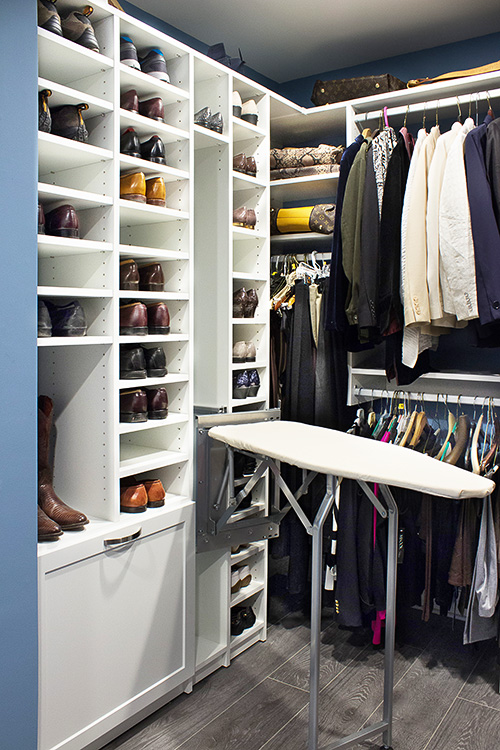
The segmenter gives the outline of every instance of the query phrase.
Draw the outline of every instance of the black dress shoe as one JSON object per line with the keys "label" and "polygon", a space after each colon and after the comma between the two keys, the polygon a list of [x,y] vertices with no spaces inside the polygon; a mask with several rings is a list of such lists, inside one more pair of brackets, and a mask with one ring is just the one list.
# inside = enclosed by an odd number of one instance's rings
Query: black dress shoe
{"label": "black dress shoe", "polygon": [[143,350],[141,346],[122,346],[120,349],[120,379],[142,379],[146,378],[146,361]]}
{"label": "black dress shoe", "polygon": [[57,305],[47,300],[46,305],[50,315],[52,326],[52,336],[85,336],[87,333],[87,325],[83,308],[79,302],[75,300],[63,305]]}
{"label": "black dress shoe", "polygon": [[149,140],[140,144],[141,157],[152,162],[166,165],[165,152],[164,144],[158,135],[153,135]]}
{"label": "black dress shoe", "polygon": [[89,134],[82,116],[82,112],[88,110],[88,104],[84,103],[76,105],[65,105],[51,109],[51,132],[56,135],[77,141],[84,142],[88,141]]}
{"label": "black dress shoe", "polygon": [[139,138],[135,130],[131,127],[125,130],[120,139],[120,152],[127,155],[138,158],[141,158],[141,151]]}
{"label": "black dress shoe", "polygon": [[167,365],[165,352],[162,347],[156,347],[150,348],[142,347],[145,358],[147,373],[147,377],[164,377],[167,373]]}

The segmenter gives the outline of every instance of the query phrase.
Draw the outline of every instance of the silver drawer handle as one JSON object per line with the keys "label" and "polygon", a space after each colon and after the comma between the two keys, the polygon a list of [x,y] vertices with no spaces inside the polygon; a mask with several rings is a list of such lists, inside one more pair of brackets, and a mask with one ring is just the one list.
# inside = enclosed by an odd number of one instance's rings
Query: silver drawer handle
{"label": "silver drawer handle", "polygon": [[103,543],[105,547],[106,546],[113,546],[122,545],[134,541],[139,538],[142,532],[142,527],[137,530],[137,531],[130,535],[115,539],[105,539]]}

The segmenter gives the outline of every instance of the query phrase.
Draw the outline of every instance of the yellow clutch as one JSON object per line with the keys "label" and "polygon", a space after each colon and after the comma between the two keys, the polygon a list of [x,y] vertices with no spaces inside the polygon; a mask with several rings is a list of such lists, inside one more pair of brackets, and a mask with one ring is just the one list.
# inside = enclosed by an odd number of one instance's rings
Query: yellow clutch
{"label": "yellow clutch", "polygon": [[325,234],[333,233],[335,210],[335,204],[318,204],[314,206],[307,206],[287,208],[271,208],[271,233],[278,234],[308,232],[319,232]]}

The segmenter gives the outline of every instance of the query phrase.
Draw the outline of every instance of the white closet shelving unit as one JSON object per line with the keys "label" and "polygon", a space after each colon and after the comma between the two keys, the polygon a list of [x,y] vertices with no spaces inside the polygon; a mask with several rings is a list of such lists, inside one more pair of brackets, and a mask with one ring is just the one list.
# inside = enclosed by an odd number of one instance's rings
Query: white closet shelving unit
{"label": "white closet shelving unit", "polygon": [[[77,298],[84,309],[88,325],[88,336],[39,339],[39,392],[54,399],[56,438],[54,487],[61,498],[91,519],[83,531],[67,532],[57,541],[39,543],[40,649],[40,750],[56,748],[71,750],[104,744],[103,738],[133,722],[145,711],[191,687],[194,671],[194,503],[192,499],[193,363],[193,191],[192,58],[190,49],[114,9],[103,0],[96,0],[91,20],[102,51],[98,54],[39,28],[39,89],[50,88],[49,107],[85,102],[90,105],[84,116],[89,135],[88,143],[75,142],[50,133],[39,133],[39,199],[46,211],[68,202],[75,208],[81,228],[78,240],[39,234],[39,297],[62,302]],[[166,301],[171,317],[171,332],[164,336],[123,336],[119,334],[119,305],[123,300]],[[169,399],[168,419],[128,425],[119,421],[119,390],[164,385]],[[169,373],[163,378],[119,380],[119,347],[132,343],[164,347]],[[134,515],[120,512],[120,479],[158,477],[166,489],[165,506]],[[161,262],[166,281],[164,292],[124,292],[119,289],[119,261],[128,258]],[[120,174],[133,170],[164,177],[167,190],[167,208],[120,200]],[[171,85],[120,64],[119,34],[129,34],[140,52],[158,46],[165,54]],[[120,133],[132,125],[142,141],[157,133],[165,143],[167,167],[120,154]],[[164,124],[120,109],[120,94],[134,87],[141,98],[161,96],[166,110]],[[58,0],[58,11],[62,14],[75,7],[73,2]]]}

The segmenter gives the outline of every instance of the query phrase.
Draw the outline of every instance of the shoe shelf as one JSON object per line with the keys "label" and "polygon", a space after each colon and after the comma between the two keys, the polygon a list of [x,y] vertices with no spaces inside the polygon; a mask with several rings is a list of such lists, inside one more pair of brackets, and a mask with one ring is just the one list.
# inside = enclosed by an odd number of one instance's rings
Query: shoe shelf
{"label": "shoe shelf", "polygon": [[91,77],[111,70],[114,64],[112,59],[44,29],[38,28],[39,76],[64,85],[84,84],[91,81]]}
{"label": "shoe shelf", "polygon": [[37,238],[38,242],[38,254],[39,258],[78,255],[103,253],[112,252],[114,246],[109,242],[104,242],[73,238],[66,238],[43,234],[39,234]]}
{"label": "shoe shelf", "polygon": [[266,183],[256,177],[254,177],[235,171],[234,170],[232,174],[233,178],[233,191],[236,192],[242,191],[246,191],[252,188],[258,188],[263,189],[266,187]]}
{"label": "shoe shelf", "polygon": [[139,203],[128,200],[120,199],[119,203],[120,211],[120,224],[125,226],[148,225],[154,223],[161,223],[171,221],[176,221],[189,218],[189,213],[184,211]]}
{"label": "shoe shelf", "polygon": [[233,141],[237,142],[238,141],[253,139],[263,138],[267,136],[266,130],[258,125],[254,125],[240,118],[232,116],[233,136]]}
{"label": "shoe shelf", "polygon": [[166,183],[190,179],[187,171],[141,159],[122,154],[120,156],[120,169],[121,173],[141,171],[146,175],[162,176]]}
{"label": "shoe shelf", "polygon": [[323,198],[330,196],[331,200],[335,198],[337,192],[338,178],[339,174],[338,173],[316,175],[271,181],[270,188],[273,201],[280,201],[305,200]]}
{"label": "shoe shelf", "polygon": [[188,293],[180,292],[147,292],[143,291],[133,292],[123,290],[119,292],[119,297],[122,299],[136,300],[174,301],[172,300],[187,301],[189,298]]}
{"label": "shoe shelf", "polygon": [[129,444],[121,444],[120,452],[119,476],[121,478],[149,471],[153,471],[165,467],[178,465],[189,461],[189,457],[187,453],[172,451],[173,450],[156,449],[151,447]]}
{"label": "shoe shelf", "polygon": [[[147,420],[146,422],[136,423],[120,423],[118,432],[121,434],[131,434],[153,429],[164,427],[169,427],[175,425],[183,424],[188,422],[189,418],[187,414],[181,414],[169,413],[166,419]],[[130,388],[129,384],[126,388]]]}
{"label": "shoe shelf", "polygon": [[228,145],[230,142],[229,136],[222,134],[220,134],[207,128],[195,124],[193,125],[194,139],[194,146],[196,150],[212,147],[215,145],[220,144]]}
{"label": "shoe shelf", "polygon": [[113,107],[112,103],[106,100],[44,78],[39,76],[38,83],[38,90],[50,89],[52,93],[49,99],[49,108],[70,104],[75,105],[85,102],[88,106],[84,116],[85,120],[95,117],[104,113],[108,113],[113,111]]}
{"label": "shoe shelf", "polygon": [[79,168],[112,160],[114,154],[111,150],[85,143],[78,142],[49,133],[38,132],[39,174],[49,174],[65,170]]}
{"label": "shoe shelf", "polygon": [[81,287],[46,286],[45,286],[37,286],[37,294],[42,297],[75,298],[107,298],[112,298],[113,294],[111,290],[107,289],[96,289]]}
{"label": "shoe shelf", "polygon": [[234,371],[237,371],[245,369],[258,369],[267,367],[267,362],[256,360],[258,361],[252,362],[232,363],[230,368]]}
{"label": "shoe shelf", "polygon": [[150,343],[175,342],[189,342],[189,335],[182,333],[171,333],[162,335],[158,334],[149,334],[144,336],[120,335],[118,339],[119,344],[134,343],[141,343],[146,344]]}
{"label": "shoe shelf", "polygon": [[268,322],[259,316],[256,316],[252,318],[232,318],[232,325],[264,325]]}
{"label": "shoe shelf", "polygon": [[231,608],[238,605],[263,590],[265,586],[264,582],[252,579],[252,582],[247,586],[242,588],[234,594],[231,595],[230,606]]}
{"label": "shoe shelf", "polygon": [[156,134],[160,136],[164,144],[184,141],[189,139],[189,132],[164,122],[157,121],[128,110],[120,109],[119,113],[120,119],[120,129],[123,130],[132,126],[140,138]]}
{"label": "shoe shelf", "polygon": [[249,517],[254,515],[259,514],[266,510],[266,503],[263,501],[253,501],[249,507],[242,510],[238,510],[233,513],[228,523],[232,523]]}
{"label": "shoe shelf", "polygon": [[91,346],[96,345],[103,346],[103,345],[107,346],[113,344],[113,338],[110,336],[100,336],[86,335],[88,336],[76,337],[57,337],[37,338],[37,347],[50,347],[73,346]]}
{"label": "shoe shelf", "polygon": [[257,554],[262,553],[266,551],[266,542],[255,542],[257,543],[252,543],[247,547],[242,549],[236,553],[231,553],[230,560],[231,562],[231,566],[238,564],[244,561]]}
{"label": "shoe shelf", "polygon": [[178,87],[137,70],[121,63],[119,66],[120,80],[120,85],[123,90],[132,89],[136,90],[140,98],[148,98],[160,95],[165,105],[176,103],[181,103],[189,100],[190,96],[188,92]]}
{"label": "shoe shelf", "polygon": [[189,381],[189,378],[187,374],[175,374],[170,373],[163,377],[150,377],[138,379],[119,380],[119,385],[120,389],[131,388],[138,388],[150,386],[155,386],[179,383],[184,383]]}
{"label": "shoe shelf", "polygon": [[119,249],[120,255],[136,258],[139,258],[143,261],[149,261],[189,260],[189,255],[187,252],[174,250],[165,250],[148,247],[144,247],[132,245],[128,245],[120,244]]}
{"label": "shoe shelf", "polygon": [[43,182],[38,182],[38,196],[41,201],[51,209],[69,202],[77,211],[95,207],[110,206],[113,204],[113,200],[110,196],[68,188],[64,188]]}
{"label": "shoe shelf", "polygon": [[234,281],[246,281],[265,282],[267,281],[267,277],[257,274],[257,273],[233,271],[232,276]]}
{"label": "shoe shelf", "polygon": [[255,229],[250,229],[243,227],[237,227],[233,225],[232,231],[234,239],[246,239],[250,237],[257,239],[267,239],[267,232]]}
{"label": "shoe shelf", "polygon": [[[231,399],[231,405],[233,409],[238,409],[241,407],[246,407],[250,405],[255,405],[260,404],[266,401],[267,399],[266,395],[263,394],[261,397],[257,396],[253,397],[246,397],[242,399]],[[254,369],[253,367],[249,369]]]}

